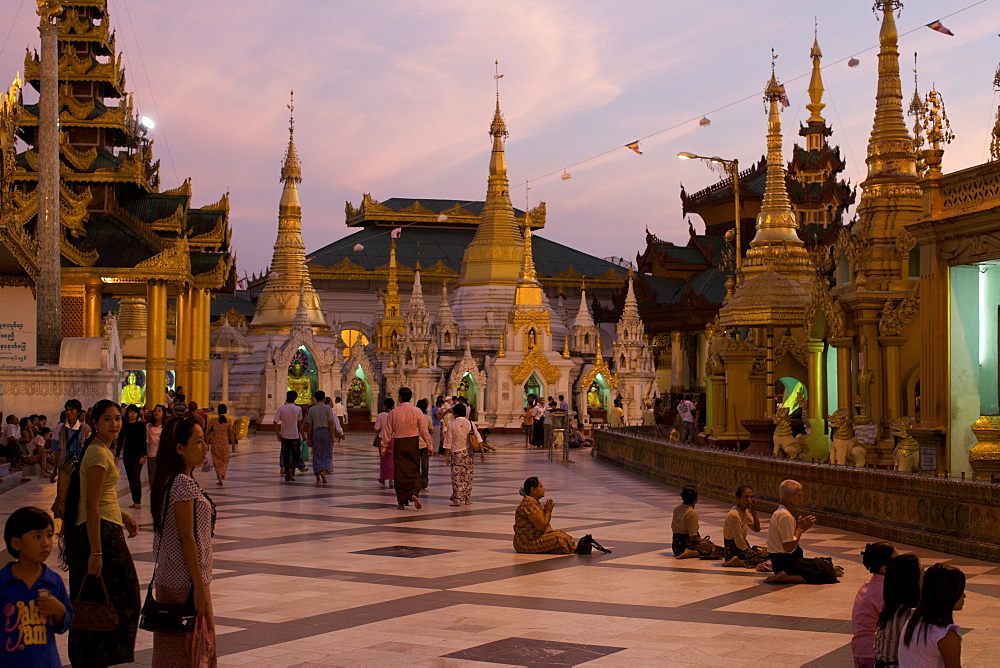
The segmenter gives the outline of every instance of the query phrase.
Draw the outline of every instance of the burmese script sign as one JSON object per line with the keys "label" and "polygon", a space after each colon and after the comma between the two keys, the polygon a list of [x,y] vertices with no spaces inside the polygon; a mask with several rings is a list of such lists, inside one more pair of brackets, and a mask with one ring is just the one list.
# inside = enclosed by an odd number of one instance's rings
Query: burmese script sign
{"label": "burmese script sign", "polygon": [[36,365],[36,301],[28,287],[2,287],[0,291],[0,369],[31,367]]}

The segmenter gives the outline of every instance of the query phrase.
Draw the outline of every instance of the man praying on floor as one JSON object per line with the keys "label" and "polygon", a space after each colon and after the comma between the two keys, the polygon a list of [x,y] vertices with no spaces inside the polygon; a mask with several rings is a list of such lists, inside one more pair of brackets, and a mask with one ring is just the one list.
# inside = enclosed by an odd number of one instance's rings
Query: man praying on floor
{"label": "man praying on floor", "polygon": [[767,549],[770,554],[773,572],[764,582],[771,583],[792,583],[829,584],[839,582],[838,578],[843,574],[843,568],[833,565],[830,558],[804,558],[802,549],[799,543],[801,536],[816,523],[817,519],[812,515],[804,515],[800,512],[803,501],[803,489],[801,484],[794,480],[784,480],[779,487],[779,498],[781,503],[772,516],[768,531]]}
{"label": "man praying on floor", "polygon": [[761,524],[756,512],[754,492],[750,486],[742,485],[736,491],[736,505],[730,510],[725,519],[723,531],[724,541],[724,566],[752,568],[769,559],[768,552],[763,548],[750,546],[747,538],[748,528],[756,532],[761,532]]}

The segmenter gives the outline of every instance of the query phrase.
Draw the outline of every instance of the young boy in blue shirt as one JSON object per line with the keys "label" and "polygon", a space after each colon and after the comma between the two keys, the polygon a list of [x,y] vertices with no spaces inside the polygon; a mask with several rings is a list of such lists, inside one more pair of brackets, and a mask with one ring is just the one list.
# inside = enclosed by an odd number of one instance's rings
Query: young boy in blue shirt
{"label": "young boy in blue shirt", "polygon": [[67,632],[72,621],[73,613],[69,597],[60,575],[45,565],[54,543],[54,522],[49,514],[37,507],[23,507],[12,513],[5,524],[4,537],[7,549],[18,560],[7,564],[0,572],[0,665],[47,668],[59,668],[62,664],[58,654],[54,634]]}

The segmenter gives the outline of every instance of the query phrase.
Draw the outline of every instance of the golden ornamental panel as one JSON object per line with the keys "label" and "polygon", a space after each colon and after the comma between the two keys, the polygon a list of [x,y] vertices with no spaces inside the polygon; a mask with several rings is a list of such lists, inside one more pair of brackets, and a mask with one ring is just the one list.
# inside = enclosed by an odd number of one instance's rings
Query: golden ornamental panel
{"label": "golden ornamental panel", "polygon": [[533,370],[538,369],[545,380],[547,384],[553,384],[559,379],[561,372],[551,364],[538,347],[536,347],[529,352],[522,361],[511,372],[511,378],[514,383],[520,385],[524,383],[530,375]]}
{"label": "golden ornamental panel", "polygon": [[551,336],[551,325],[549,311],[548,309],[539,311],[516,311],[513,315],[511,322],[513,326],[513,331],[515,335],[520,332],[522,328],[533,326],[544,331]]}

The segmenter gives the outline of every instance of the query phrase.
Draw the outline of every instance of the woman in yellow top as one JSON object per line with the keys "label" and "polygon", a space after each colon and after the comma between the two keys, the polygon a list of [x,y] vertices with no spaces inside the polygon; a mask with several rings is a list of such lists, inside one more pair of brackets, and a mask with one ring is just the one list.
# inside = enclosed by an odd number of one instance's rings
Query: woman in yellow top
{"label": "woman in yellow top", "polygon": [[70,630],[68,653],[72,665],[103,666],[133,662],[135,641],[140,607],[139,585],[133,561],[123,533],[127,529],[130,537],[138,534],[138,525],[134,519],[120,508],[116,489],[119,476],[112,449],[121,428],[122,415],[119,406],[110,400],[102,400],[93,407],[94,432],[84,447],[79,468],[73,473],[67,496],[63,524],[60,532],[62,561],[69,571],[71,598],[99,602],[105,598],[99,579],[104,582],[110,600],[119,618],[119,625],[115,630],[104,632]]}

